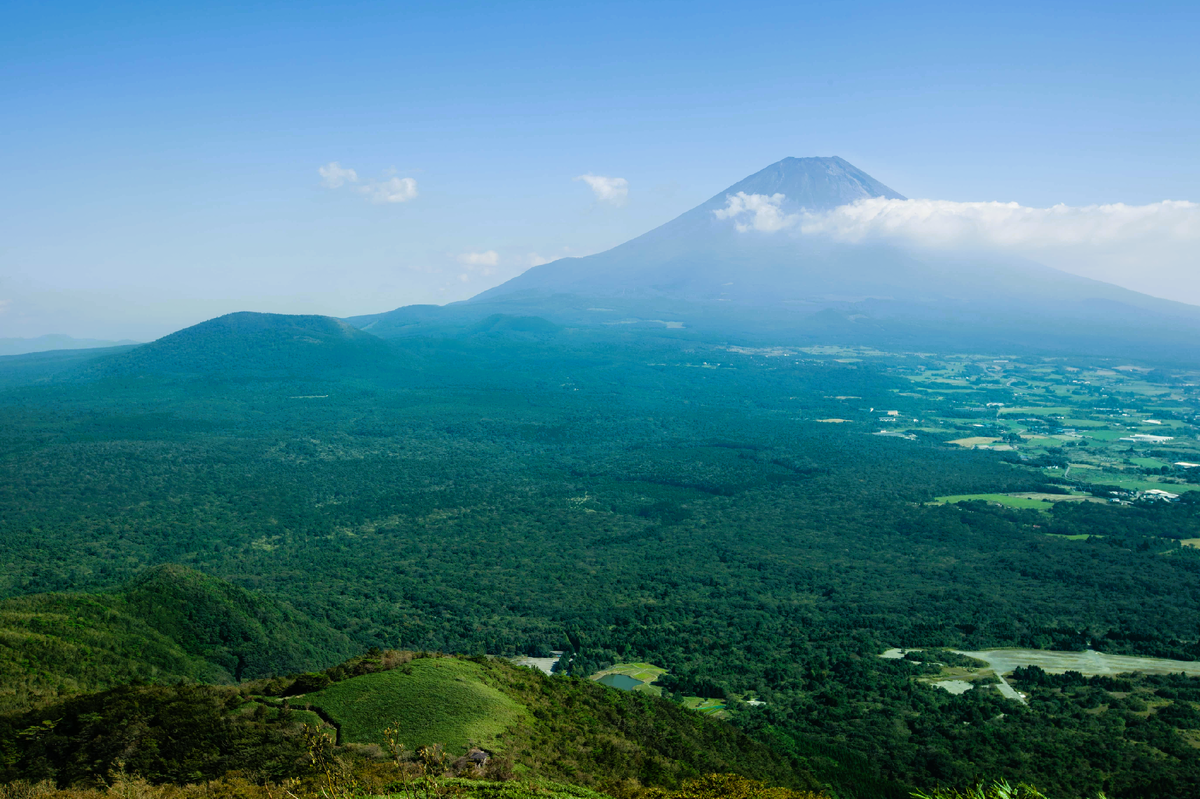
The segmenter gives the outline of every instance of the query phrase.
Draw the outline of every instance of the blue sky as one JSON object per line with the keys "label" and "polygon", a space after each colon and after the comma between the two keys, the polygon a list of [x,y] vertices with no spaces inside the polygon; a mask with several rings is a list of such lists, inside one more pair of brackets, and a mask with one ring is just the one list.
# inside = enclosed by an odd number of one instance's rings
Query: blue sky
{"label": "blue sky", "polygon": [[[1029,207],[1200,200],[1199,12],[1196,4],[1016,4],[965,9],[966,4],[496,3],[79,4],[7,2],[0,32],[0,151],[5,179],[0,197],[0,336],[68,335],[148,339],[221,313],[243,309],[349,315],[466,298],[545,259],[606,249],[677,215],[785,155],[840,155],[908,197],[961,201],[1016,201]],[[598,195],[582,175],[625,180],[625,194]],[[356,175],[335,187],[317,171],[333,162]]]}

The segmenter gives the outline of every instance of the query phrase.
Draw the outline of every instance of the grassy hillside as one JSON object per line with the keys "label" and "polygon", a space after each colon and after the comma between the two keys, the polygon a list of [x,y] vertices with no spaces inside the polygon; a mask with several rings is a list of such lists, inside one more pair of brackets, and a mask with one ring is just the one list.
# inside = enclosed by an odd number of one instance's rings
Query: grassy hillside
{"label": "grassy hillside", "polygon": [[[536,670],[514,666],[502,659],[442,657],[386,652],[353,660],[322,675],[306,675],[287,687],[273,681],[258,687],[289,695],[290,708],[312,707],[339,727],[342,744],[365,743],[388,747],[387,727],[395,729],[394,737],[409,750],[440,743],[452,756],[462,755],[469,746],[478,746],[508,758],[519,772],[598,788],[624,782],[671,786],[711,773],[735,773],[781,785],[810,788],[814,780],[788,759],[725,723],[656,697],[611,689],[589,680],[561,676],[549,677]],[[329,678],[339,680],[331,686],[299,695],[297,689],[310,684],[322,685]]]}
{"label": "grassy hillside", "polygon": [[[0,717],[0,780],[53,780],[61,786],[85,783],[121,770],[157,783],[189,783],[226,778],[236,773],[255,781],[293,779],[369,787],[372,783],[393,786],[416,768],[431,776],[516,776],[523,780],[553,780],[594,790],[629,792],[648,786],[672,790],[711,773],[733,773],[772,784],[801,788],[813,786],[813,778],[791,762],[728,725],[661,699],[609,689],[592,681],[546,675],[499,660],[457,658],[416,653],[377,652],[323,672],[224,687],[199,685],[125,686],[63,700],[29,711]],[[341,727],[341,746],[321,733],[306,704]],[[469,744],[483,745],[492,756],[486,771],[461,758]],[[404,750],[393,751],[383,729],[395,725]],[[517,796],[501,785],[491,796]],[[310,685],[325,685],[320,690],[298,693]]]}
{"label": "grassy hillside", "polygon": [[180,566],[170,565],[149,570],[120,590],[99,594],[55,593],[15,597],[0,602],[0,711],[20,709],[57,696],[101,689],[133,681],[168,682],[181,680],[222,683],[325,666],[346,656],[354,647],[345,637],[317,623],[287,605]]}
{"label": "grassy hillside", "polygon": [[484,667],[477,663],[451,658],[423,658],[389,671],[366,675],[334,684],[323,690],[293,699],[319,708],[339,723],[342,742],[388,744],[386,729],[394,726],[396,739],[410,749],[432,743],[442,743],[452,754],[463,755],[470,746],[497,748],[506,731],[529,719],[527,711],[509,696],[484,682]]}

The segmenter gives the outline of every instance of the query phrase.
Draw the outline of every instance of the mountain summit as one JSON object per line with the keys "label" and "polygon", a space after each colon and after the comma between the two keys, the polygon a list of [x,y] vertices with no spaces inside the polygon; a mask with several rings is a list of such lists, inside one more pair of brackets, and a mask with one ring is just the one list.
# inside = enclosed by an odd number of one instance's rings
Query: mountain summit
{"label": "mountain summit", "polygon": [[208,320],[110,358],[99,360],[87,368],[90,373],[117,376],[208,375],[232,376],[243,374],[265,375],[314,374],[327,370],[375,364],[393,352],[387,343],[341,320],[323,316],[238,312]]}
{"label": "mountain summit", "polygon": [[738,193],[768,195],[783,194],[791,205],[812,211],[827,210],[862,199],[879,197],[902,200],[906,198],[840,157],[828,157],[786,158],[769,166],[731,186],[692,211],[715,210],[723,206],[727,197]]}
{"label": "mountain summit", "polygon": [[[682,291],[695,297],[713,294],[702,288],[711,278],[726,284],[735,276],[729,273],[754,266],[744,258],[761,263],[762,256],[753,252],[776,243],[756,238],[753,242],[740,234],[735,223],[719,214],[738,195],[778,198],[780,213],[821,212],[862,199],[874,198],[905,199],[902,195],[836,155],[832,157],[785,158],[731,186],[673,220],[611,250],[581,259],[567,258],[536,267],[502,285],[474,297],[470,302],[489,301],[504,296],[526,296],[530,293],[568,293],[601,296],[669,296]],[[665,265],[665,271],[654,272],[657,265]],[[718,299],[725,295],[719,292],[710,298]],[[642,285],[649,277],[651,285]]]}

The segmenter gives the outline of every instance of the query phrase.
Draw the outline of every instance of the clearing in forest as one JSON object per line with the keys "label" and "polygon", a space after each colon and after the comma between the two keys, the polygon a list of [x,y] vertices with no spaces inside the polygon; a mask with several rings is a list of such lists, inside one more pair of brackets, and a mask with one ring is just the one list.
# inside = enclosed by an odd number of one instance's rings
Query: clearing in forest
{"label": "clearing in forest", "polygon": [[993,444],[1001,439],[994,437],[987,437],[978,436],[962,438],[946,442],[952,444],[967,448],[972,448],[976,446],[987,445]]}
{"label": "clearing in forest", "polygon": [[645,662],[616,664],[593,675],[589,678],[604,684],[624,690],[634,690],[658,696],[663,690],[659,687],[651,684],[665,674],[667,670]]}
{"label": "clearing in forest", "polygon": [[294,700],[293,705],[309,704],[322,711],[340,726],[342,742],[386,744],[385,730],[390,726],[397,729],[396,739],[410,749],[433,742],[441,743],[451,754],[463,754],[471,745],[494,749],[505,730],[519,722],[526,713],[525,708],[497,689],[483,682],[483,669],[477,664],[453,658],[430,657],[417,659],[396,669],[352,678]]}
{"label": "clearing in forest", "polygon": [[976,494],[972,495],[958,495],[938,497],[934,501],[939,504],[953,504],[966,501],[984,501],[1020,509],[1048,510],[1053,507],[1053,501],[1040,498],[1033,498],[1027,495],[989,494]]}
{"label": "clearing in forest", "polygon": [[684,700],[684,706],[706,715],[714,716],[723,718],[727,716],[726,709],[726,701],[718,699],[709,699],[697,697],[686,697]]}

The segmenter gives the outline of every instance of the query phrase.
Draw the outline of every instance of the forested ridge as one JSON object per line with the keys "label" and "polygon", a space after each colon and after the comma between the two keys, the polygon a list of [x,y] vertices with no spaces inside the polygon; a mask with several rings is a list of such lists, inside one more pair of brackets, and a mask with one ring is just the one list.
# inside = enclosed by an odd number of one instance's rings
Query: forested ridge
{"label": "forested ridge", "polygon": [[[880,437],[863,425],[818,422],[881,406],[920,416],[925,404],[896,373],[910,356],[875,362],[831,357],[769,357],[687,340],[540,330],[536,337],[491,334],[372,343],[370,364],[297,354],[288,371],[226,375],[204,363],[173,361],[160,373],[144,351],[135,374],[91,366],[0,393],[0,531],[3,593],[29,603],[45,592],[111,592],[160,564],[176,563],[287,603],[309,623],[347,637],[354,647],[405,648],[492,655],[568,653],[563,662],[578,677],[624,659],[648,660],[669,669],[675,694],[759,697],[762,707],[730,702],[731,721],[855,796],[854,778],[929,787],[1007,775],[1076,796],[1105,787],[1111,796],[1187,796],[1200,790],[1194,749],[1156,745],[1129,725],[1065,725],[1071,706],[1022,706],[980,689],[955,697],[919,681],[924,665],[876,657],[892,646],[1084,648],[1191,660],[1200,654],[1200,554],[1176,541],[1200,536],[1193,502],[1121,508],[1098,503],[1055,506],[1052,514],[979,503],[932,505],[935,496],[1046,490],[1044,472],[996,453],[948,446],[934,437]],[[1144,713],[1187,742],[1183,706],[1160,719],[1152,702]],[[270,623],[282,651],[303,638],[302,628]],[[335,646],[308,650],[315,667],[332,665],[345,655]],[[1110,760],[1094,761],[1097,740]],[[220,667],[235,675],[237,657]]]}
{"label": "forested ridge", "polygon": [[14,596],[0,602],[0,710],[20,709],[56,696],[109,687],[133,681],[227,683],[314,668],[351,653],[357,648],[347,637],[308,618],[288,604],[177,565],[168,564],[149,568],[117,589],[93,593],[57,593]]}

